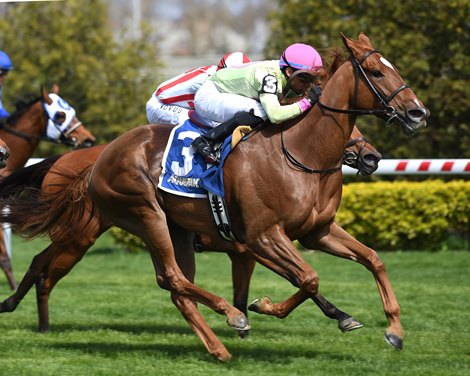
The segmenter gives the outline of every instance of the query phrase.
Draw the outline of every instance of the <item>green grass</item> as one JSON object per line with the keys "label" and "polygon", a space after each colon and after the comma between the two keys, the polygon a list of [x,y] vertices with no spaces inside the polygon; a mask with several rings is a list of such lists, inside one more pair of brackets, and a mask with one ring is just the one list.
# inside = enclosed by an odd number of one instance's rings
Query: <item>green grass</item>
{"label": "green grass", "polygon": [[[470,331],[469,326],[470,298],[470,253],[465,251],[436,253],[424,252],[381,253],[401,307],[405,338],[403,352],[395,351],[384,342],[383,335],[386,323],[377,289],[370,273],[360,265],[319,253],[308,252],[304,255],[320,275],[322,293],[339,307],[364,322],[365,328],[343,335],[336,327],[336,323],[324,317],[311,301],[306,302],[284,320],[251,313],[252,332],[247,340],[240,340],[226,325],[223,317],[202,306],[203,315],[233,356],[233,360],[224,365],[211,357],[172,304],[168,294],[156,285],[150,259],[146,254],[127,254],[113,246],[108,236],[104,236],[68,276],[55,289],[50,300],[50,315],[51,331],[46,334],[38,334],[34,289],[27,295],[15,312],[0,315],[0,375],[87,375],[290,375],[445,375],[454,376],[470,374]],[[197,284],[231,300],[230,264],[225,254],[197,254],[198,266]],[[258,265],[250,292],[250,299],[268,295],[275,301],[283,300],[295,291],[290,284]],[[21,278],[34,254],[43,249],[46,243],[42,240],[26,243],[14,237],[13,260],[16,276]],[[3,300],[9,294],[2,274],[0,278],[0,292]]]}

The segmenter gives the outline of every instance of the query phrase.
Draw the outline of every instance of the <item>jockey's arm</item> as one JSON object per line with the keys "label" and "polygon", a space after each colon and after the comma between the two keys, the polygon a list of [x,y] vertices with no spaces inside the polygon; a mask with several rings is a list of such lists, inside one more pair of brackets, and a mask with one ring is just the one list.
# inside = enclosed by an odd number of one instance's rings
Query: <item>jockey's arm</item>
{"label": "jockey's arm", "polygon": [[275,124],[280,123],[287,120],[295,117],[303,113],[298,103],[294,103],[289,105],[281,105],[279,101],[278,97],[276,93],[261,93],[259,96],[260,102],[264,109],[271,123]]}

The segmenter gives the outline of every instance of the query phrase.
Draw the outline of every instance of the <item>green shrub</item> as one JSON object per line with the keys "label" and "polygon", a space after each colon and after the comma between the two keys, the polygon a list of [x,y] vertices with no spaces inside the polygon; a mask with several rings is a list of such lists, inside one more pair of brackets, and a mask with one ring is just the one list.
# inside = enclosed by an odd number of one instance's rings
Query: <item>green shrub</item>
{"label": "green shrub", "polygon": [[388,250],[401,249],[439,249],[444,247],[443,242],[448,238],[450,233],[456,233],[466,237],[469,230],[470,196],[470,182],[462,181],[445,182],[438,180],[430,180],[423,182],[395,182],[353,183],[344,186],[343,197],[340,209],[337,215],[337,221],[351,234],[364,243],[376,249]]}

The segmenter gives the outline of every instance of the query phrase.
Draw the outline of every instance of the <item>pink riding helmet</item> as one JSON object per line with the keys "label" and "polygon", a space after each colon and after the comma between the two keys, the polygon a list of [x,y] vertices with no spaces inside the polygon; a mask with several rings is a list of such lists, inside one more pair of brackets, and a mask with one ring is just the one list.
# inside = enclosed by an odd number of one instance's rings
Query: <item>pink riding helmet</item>
{"label": "pink riding helmet", "polygon": [[238,51],[237,51],[225,55],[219,62],[217,68],[217,70],[229,67],[232,67],[242,65],[242,64],[251,62],[247,55],[242,52]]}
{"label": "pink riding helmet", "polygon": [[311,70],[317,70],[322,67],[322,60],[320,55],[312,46],[300,43],[296,43],[289,46],[281,55],[279,63],[281,69],[286,67],[290,67],[294,69]]}

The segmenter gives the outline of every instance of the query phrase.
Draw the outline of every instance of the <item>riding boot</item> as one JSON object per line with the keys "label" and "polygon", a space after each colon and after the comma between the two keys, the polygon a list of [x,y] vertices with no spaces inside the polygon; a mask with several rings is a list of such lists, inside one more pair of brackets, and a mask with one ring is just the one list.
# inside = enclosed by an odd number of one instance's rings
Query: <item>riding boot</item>
{"label": "riding boot", "polygon": [[251,112],[239,112],[232,118],[222,123],[203,135],[194,140],[191,145],[195,148],[198,153],[204,157],[206,163],[214,163],[218,162],[218,158],[215,152],[214,147],[215,144],[222,141],[232,133],[237,127],[241,125],[256,126],[261,124],[265,121]]}

